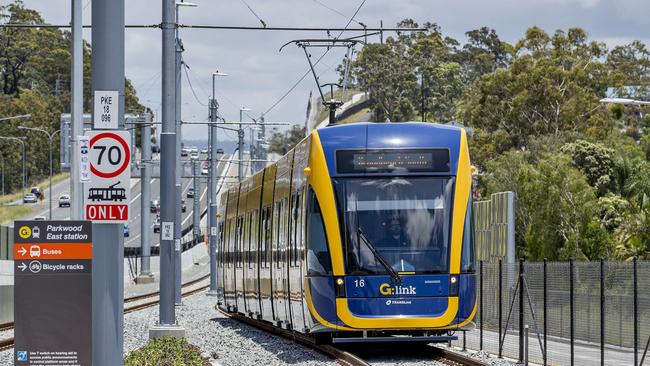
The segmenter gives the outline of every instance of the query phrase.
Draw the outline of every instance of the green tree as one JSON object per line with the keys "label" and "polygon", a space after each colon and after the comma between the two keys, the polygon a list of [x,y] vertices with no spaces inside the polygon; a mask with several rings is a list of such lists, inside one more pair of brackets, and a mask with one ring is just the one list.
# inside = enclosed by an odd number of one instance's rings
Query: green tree
{"label": "green tree", "polygon": [[293,125],[289,130],[284,133],[278,132],[274,132],[271,137],[269,141],[269,146],[268,150],[270,153],[274,153],[282,155],[286,154],[290,150],[294,148],[305,136],[306,131],[305,127],[301,127],[300,125]]}
{"label": "green tree", "polygon": [[603,195],[607,192],[615,188],[614,169],[615,165],[614,160],[614,150],[597,143],[593,143],[583,140],[577,140],[577,142],[566,144],[559,150],[572,158],[574,165],[584,173],[589,184],[596,189],[599,195]]}

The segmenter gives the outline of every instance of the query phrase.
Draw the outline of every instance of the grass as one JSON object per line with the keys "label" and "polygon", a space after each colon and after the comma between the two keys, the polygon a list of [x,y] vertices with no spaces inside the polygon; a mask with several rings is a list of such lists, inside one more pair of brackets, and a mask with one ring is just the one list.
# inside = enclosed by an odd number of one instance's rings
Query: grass
{"label": "grass", "polygon": [[[5,204],[10,203],[23,197],[24,193],[19,191],[11,194],[0,196],[0,206]],[[52,177],[52,184],[54,185],[57,183],[66,179],[70,176],[70,173],[64,172],[66,173],[61,173],[57,174]],[[28,191],[32,186],[36,186],[40,187],[45,190],[46,187],[49,187],[49,177],[41,181],[36,184],[25,186]]]}
{"label": "grass", "polygon": [[349,123],[358,122],[361,117],[372,111],[368,108],[365,108],[348,117],[338,122],[343,123]]}
{"label": "grass", "polygon": [[13,221],[17,218],[24,217],[28,215],[32,212],[33,208],[30,204],[30,206],[20,205],[15,206],[4,206],[0,207],[0,224],[5,224],[9,223]]}
{"label": "grass", "polygon": [[131,352],[124,358],[124,366],[210,366],[210,363],[202,358],[200,349],[196,346],[189,344],[185,338],[164,337],[162,338],[154,339],[142,348]]}

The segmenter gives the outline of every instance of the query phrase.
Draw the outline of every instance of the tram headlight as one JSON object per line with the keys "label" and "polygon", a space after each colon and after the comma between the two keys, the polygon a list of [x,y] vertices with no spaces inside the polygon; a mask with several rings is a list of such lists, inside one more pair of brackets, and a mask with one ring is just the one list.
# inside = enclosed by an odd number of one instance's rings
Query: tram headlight
{"label": "tram headlight", "polygon": [[337,298],[340,298],[345,297],[346,292],[345,289],[345,281],[343,277],[335,277],[335,282],[334,280],[335,286],[335,294]]}
{"label": "tram headlight", "polygon": [[449,296],[458,296],[459,286],[459,279],[458,275],[450,275],[449,286]]}

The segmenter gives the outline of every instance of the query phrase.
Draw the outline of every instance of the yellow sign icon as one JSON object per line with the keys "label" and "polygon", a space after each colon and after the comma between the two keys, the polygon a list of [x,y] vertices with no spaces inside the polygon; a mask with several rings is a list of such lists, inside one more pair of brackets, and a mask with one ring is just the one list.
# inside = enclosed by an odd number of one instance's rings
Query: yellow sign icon
{"label": "yellow sign icon", "polygon": [[32,230],[27,226],[22,226],[19,230],[19,235],[21,238],[26,239],[30,237],[32,233]]}

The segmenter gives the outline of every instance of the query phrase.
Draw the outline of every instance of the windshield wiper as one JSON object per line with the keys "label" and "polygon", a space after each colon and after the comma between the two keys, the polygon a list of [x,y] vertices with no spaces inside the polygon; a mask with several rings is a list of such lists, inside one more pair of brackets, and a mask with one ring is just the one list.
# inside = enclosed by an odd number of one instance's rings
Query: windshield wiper
{"label": "windshield wiper", "polygon": [[357,230],[358,235],[370,250],[383,267],[384,267],[397,284],[403,282],[399,275],[392,267],[383,257],[376,249],[371,242],[363,232],[360,227]]}

